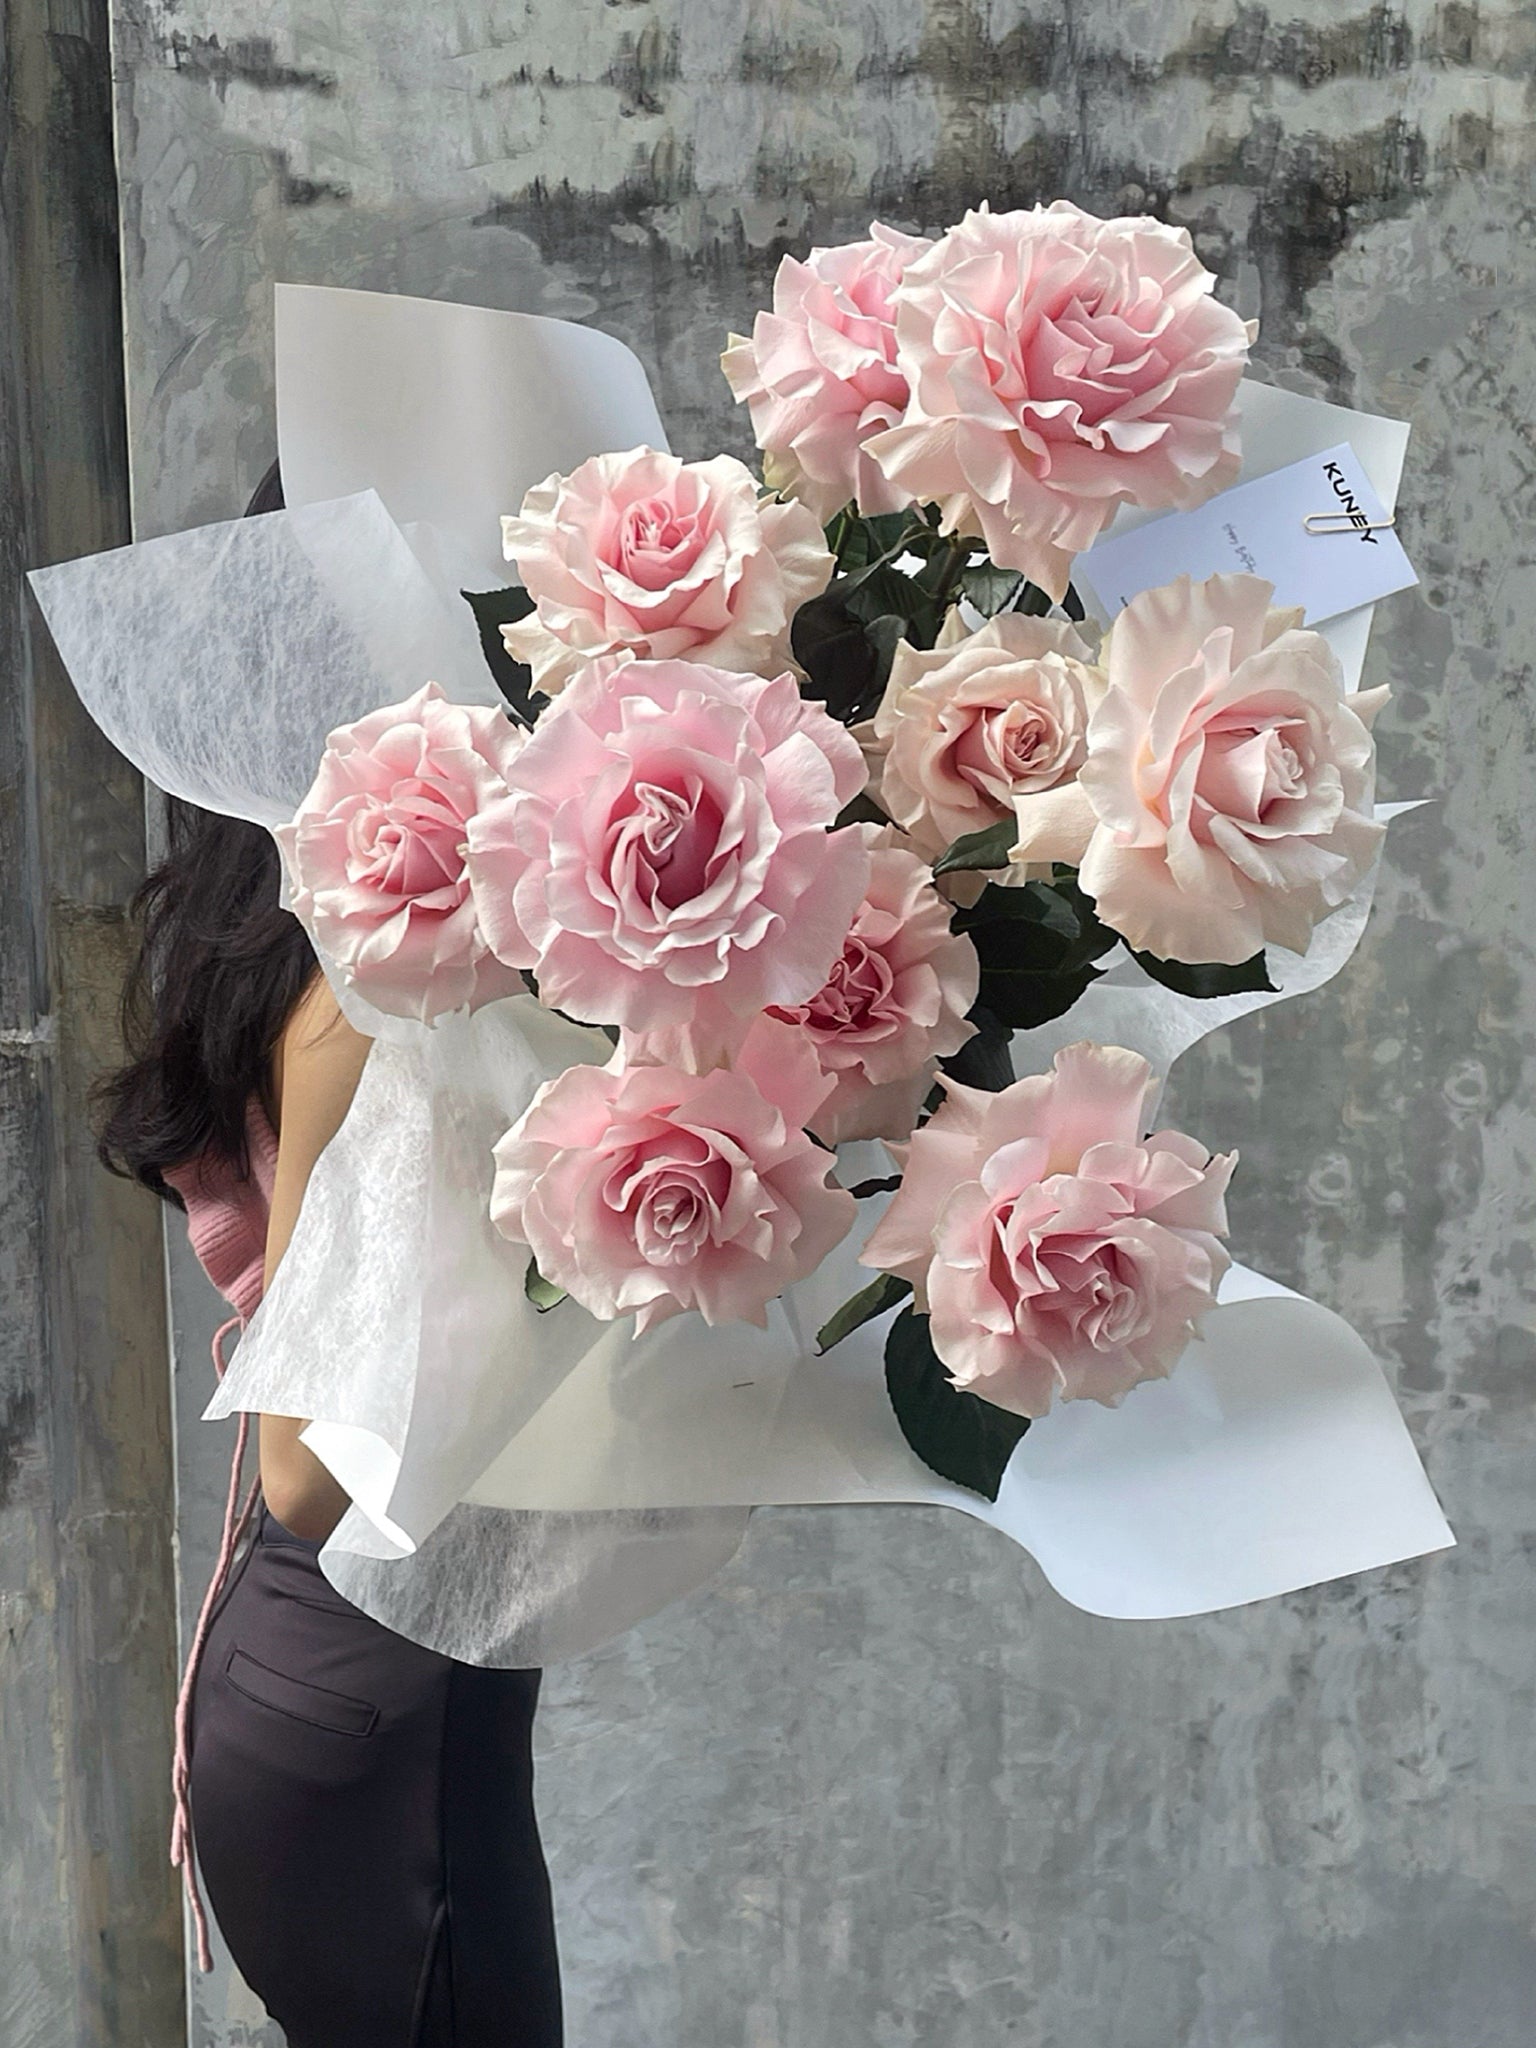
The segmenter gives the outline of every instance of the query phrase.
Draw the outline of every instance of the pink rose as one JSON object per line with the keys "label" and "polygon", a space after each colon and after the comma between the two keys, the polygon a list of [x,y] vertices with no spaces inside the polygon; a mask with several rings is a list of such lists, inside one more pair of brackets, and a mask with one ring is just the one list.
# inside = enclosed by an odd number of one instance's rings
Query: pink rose
{"label": "pink rose", "polygon": [[1224,1198],[1236,1155],[1213,1158],[1195,1140],[1171,1130],[1143,1139],[1143,1115],[1154,1080],[1148,1062],[1130,1051],[1081,1043],[1059,1052],[1052,1071],[990,1095],[946,1080],[947,1100],[907,1149],[903,1184],[861,1255],[864,1263],[911,1280],[919,1308],[930,1312],[932,1345],[956,1384],[1018,1414],[1043,1416],[1056,1396],[1113,1405],[1140,1380],[1168,1375],[1209,1310],[1229,1261],[1218,1241],[1227,1228]]}
{"label": "pink rose", "polygon": [[791,1031],[761,1021],[738,1066],[698,1077],[663,1065],[575,1066],[543,1085],[526,1112],[498,1143],[491,1215],[502,1234],[529,1245],[540,1272],[601,1319],[636,1312],[636,1333],[689,1308],[712,1324],[736,1320],[766,1325],[766,1304],[791,1283],[807,1276],[848,1232],[857,1207],[850,1195],[826,1182],[833,1160],[802,1129],[828,1091],[810,1048]]}
{"label": "pink rose", "polygon": [[800,1005],[774,1008],[769,1015],[796,1025],[834,1086],[809,1127],[829,1145],[860,1138],[906,1138],[931,1087],[938,1057],[956,1052],[975,1032],[966,1019],[978,993],[979,965],[973,944],[950,931],[951,906],[932,887],[926,863],[899,844],[895,833],[868,826],[860,828],[871,854],[869,885],[824,987]]}
{"label": "pink rose", "polygon": [[732,335],[721,365],[737,399],[748,404],[767,483],[807,505],[824,524],[852,498],[868,516],[901,510],[909,501],[864,454],[868,438],[902,419],[908,400],[907,377],[897,365],[890,295],[908,265],[933,243],[874,223],[868,240],[812,250],[805,262],[785,256],[775,276],[772,312],[757,313],[751,339]]}
{"label": "pink rose", "polygon": [[764,1007],[801,1003],[824,983],[864,892],[870,860],[856,829],[827,829],[865,779],[861,750],[844,729],[800,696],[793,678],[752,679],[691,662],[607,662],[595,664],[543,716],[508,776],[510,794],[477,817],[471,826],[469,864],[476,901],[490,944],[508,964],[534,969],[543,1000],[585,1022],[616,1024],[645,1039],[656,1059],[707,1064],[729,1053]]}
{"label": "pink rose", "polygon": [[378,1010],[424,1020],[521,990],[521,976],[491,955],[477,918],[464,861],[469,822],[479,809],[506,795],[507,779],[525,738],[500,709],[450,703],[438,685],[430,682],[414,696],[331,732],[313,785],[290,823],[274,829],[289,875],[293,907],[327,960]]}
{"label": "pink rose", "polygon": [[531,666],[536,688],[554,695],[590,660],[609,654],[696,661],[747,673],[774,675],[790,667],[789,630],[798,606],[825,589],[834,567],[816,517],[803,506],[762,499],[747,467],[728,455],[693,464],[648,448],[593,457],[565,478],[554,474],[528,492],[519,514],[503,519],[504,545],[537,609],[501,631],[510,654]]}
{"label": "pink rose", "polygon": [[904,421],[870,440],[867,452],[907,500],[941,504],[945,530],[983,537],[995,563],[1021,571],[1057,599],[1064,593],[1074,555],[1090,545],[1122,502],[1162,508],[1195,506],[1233,481],[1239,460],[1232,406],[1254,330],[1211,296],[1215,280],[1196,258],[1188,233],[1143,216],[1101,221],[1063,200],[1049,207],[998,214],[976,210],[907,269],[894,295],[899,367],[908,373],[914,397]]}
{"label": "pink rose", "polygon": [[867,733],[866,748],[879,767],[873,790],[880,804],[932,861],[957,839],[1012,816],[1016,797],[1055,787],[1075,776],[1084,758],[1088,710],[1102,683],[1088,648],[1067,623],[1006,613],[969,635],[945,630],[934,650],[924,651],[899,643],[882,703]]}
{"label": "pink rose", "polygon": [[1272,585],[1249,575],[1218,575],[1196,585],[1187,577],[1137,597],[1119,614],[1104,648],[1107,688],[1088,725],[1088,756],[1076,784],[1018,802],[1017,863],[1053,860],[1080,865],[1080,880],[1106,922],[1135,948],[1180,961],[1242,963],[1270,942],[1304,953],[1314,925],[1345,901],[1374,859],[1385,830],[1373,817],[1375,755],[1370,726],[1389,693],[1385,688],[1346,697],[1337,660],[1320,633],[1299,629],[1300,612],[1271,609]]}

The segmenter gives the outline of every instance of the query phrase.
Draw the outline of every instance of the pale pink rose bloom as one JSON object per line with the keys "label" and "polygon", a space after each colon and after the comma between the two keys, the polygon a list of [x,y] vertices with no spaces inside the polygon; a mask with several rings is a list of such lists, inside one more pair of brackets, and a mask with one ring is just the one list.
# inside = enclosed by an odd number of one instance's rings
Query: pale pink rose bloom
{"label": "pale pink rose bloom", "polygon": [[703,662],[728,670],[772,676],[790,667],[790,626],[800,605],[825,589],[834,568],[818,521],[806,507],[762,498],[748,468],[728,455],[693,463],[645,447],[593,457],[565,478],[554,474],[528,492],[519,514],[503,519],[504,549],[537,606],[525,619],[501,628],[509,653],[532,668],[535,687],[553,696],[590,660],[609,654]]}
{"label": "pale pink rose bloom", "polygon": [[852,499],[867,516],[902,510],[910,501],[864,453],[868,438],[902,419],[908,400],[907,378],[897,366],[890,294],[908,265],[933,246],[930,241],[872,223],[868,240],[812,250],[805,261],[785,256],[775,276],[772,311],[758,312],[750,339],[733,334],[721,361],[736,398],[748,404],[767,482],[808,506],[823,524]]}
{"label": "pale pink rose bloom", "polygon": [[1256,577],[1230,574],[1195,584],[1187,577],[1137,597],[1118,616],[1102,651],[1108,687],[1089,721],[1087,759],[1075,784],[1019,802],[1014,861],[1074,863],[1103,920],[1136,949],[1187,962],[1240,963],[1271,943],[1304,953],[1314,926],[1347,899],[1375,858],[1386,829],[1374,820],[1375,749],[1370,730],[1388,689],[1345,695],[1338,662],[1321,634],[1300,628],[1301,611],[1271,609],[1272,585]]}
{"label": "pale pink rose bloom", "polygon": [[609,661],[591,666],[542,717],[508,777],[510,794],[478,816],[471,827],[469,863],[476,903],[491,946],[508,964],[534,970],[543,1001],[586,1022],[618,1025],[658,1060],[707,1065],[732,1051],[757,1013],[773,1004],[799,1004],[821,987],[844,941],[868,880],[869,856],[856,829],[828,830],[840,810],[862,786],[865,767],[857,743],[818,706],[802,700],[793,678],[755,679],[688,662]]}
{"label": "pale pink rose bloom", "polygon": [[932,651],[898,643],[883,701],[872,722],[859,735],[873,764],[872,794],[931,862],[956,840],[1013,816],[1015,798],[1055,787],[1075,776],[1085,757],[1088,713],[1101,685],[1091,652],[1069,623],[1004,613],[972,633],[953,633],[948,626]]}
{"label": "pale pink rose bloom", "polygon": [[507,795],[507,779],[525,738],[500,709],[452,703],[434,682],[405,700],[331,732],[315,781],[289,824],[273,829],[290,877],[291,905],[327,961],[378,1010],[424,1020],[522,990],[522,977],[491,954],[476,914],[464,862],[469,822],[478,810]]}
{"label": "pale pink rose bloom", "polygon": [[1158,508],[1193,507],[1233,482],[1240,461],[1233,403],[1255,329],[1211,296],[1215,280],[1195,256],[1188,232],[1143,216],[1104,221],[1060,201],[1028,211],[974,211],[907,269],[894,294],[898,365],[910,378],[913,400],[903,421],[869,441],[867,451],[906,500],[941,505],[944,529],[983,538],[995,563],[1018,570],[1058,599],[1066,589],[1073,556],[1090,545],[1122,502]]}
{"label": "pale pink rose bloom", "polygon": [[698,1077],[664,1065],[627,1065],[620,1054],[606,1067],[575,1066],[542,1086],[529,1108],[497,1144],[491,1218],[505,1236],[529,1244],[540,1273],[601,1319],[635,1313],[637,1332],[691,1308],[712,1325],[735,1320],[766,1325],[766,1303],[813,1270],[849,1230],[857,1208],[850,1194],[826,1182],[832,1159],[803,1130],[829,1088],[809,1046],[792,1031],[761,1019],[737,1066]]}
{"label": "pale pink rose bloom", "polygon": [[966,1019],[978,993],[979,965],[973,944],[950,930],[951,907],[932,886],[927,865],[890,830],[867,825],[859,829],[870,852],[870,880],[840,953],[823,987],[801,1005],[776,1007],[768,1014],[796,1026],[834,1086],[809,1127],[828,1144],[871,1138],[907,1138],[932,1084],[938,1058],[956,1052],[975,1032]]}
{"label": "pale pink rose bloom", "polygon": [[861,1254],[863,1263],[911,1280],[918,1308],[931,1314],[930,1339],[956,1385],[1016,1413],[1038,1418],[1057,1397],[1114,1405],[1139,1381],[1169,1374],[1212,1306],[1229,1258],[1217,1240],[1228,1230],[1224,1198],[1236,1155],[1213,1157],[1193,1139],[1172,1130],[1143,1138],[1143,1117],[1154,1079],[1148,1062],[1129,1050],[1081,1043],[1058,1052],[1052,1072],[989,1095],[945,1079],[947,1100],[905,1149],[904,1183]]}

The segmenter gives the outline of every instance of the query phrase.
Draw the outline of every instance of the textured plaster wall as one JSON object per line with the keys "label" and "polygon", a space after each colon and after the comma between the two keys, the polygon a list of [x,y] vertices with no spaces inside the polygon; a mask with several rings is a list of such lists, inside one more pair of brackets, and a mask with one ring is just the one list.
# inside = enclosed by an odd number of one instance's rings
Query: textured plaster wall
{"label": "textured plaster wall", "polygon": [[[1063,193],[1100,210],[1151,207],[1189,225],[1231,302],[1262,319],[1262,371],[1289,387],[1413,418],[1402,524],[1423,588],[1382,608],[1367,680],[1395,686],[1384,728],[1385,792],[1443,799],[1395,830],[1378,912],[1356,962],[1332,989],[1208,1044],[1178,1078],[1179,1107],[1208,1139],[1244,1151],[1236,1227],[1247,1257],[1351,1315],[1385,1359],[1462,1542],[1449,1556],[1204,1622],[1116,1627],[1064,1608],[1011,1546],[940,1511],[766,1512],[722,1580],[598,1655],[550,1674],[542,1734],[542,1806],[560,1900],[574,2048],[1522,2048],[1536,2030],[1531,1450],[1536,1434],[1532,902],[1536,768],[1531,662],[1536,647],[1532,11],[1518,0],[1350,8],[1346,0],[1147,0],[433,0],[119,0],[117,35],[136,512],[142,534],[234,513],[272,454],[269,307],[275,277],[403,290],[592,320],[639,350],[684,453],[746,447],[713,358],[764,297],[780,250],[859,231],[872,213],[932,232],[984,195],[999,207]],[[181,1256],[174,1258],[189,1585],[206,1556],[219,1455],[190,1424],[204,1396],[207,1301]],[[195,2042],[266,2048],[278,2038],[225,1973],[196,1991]]]}

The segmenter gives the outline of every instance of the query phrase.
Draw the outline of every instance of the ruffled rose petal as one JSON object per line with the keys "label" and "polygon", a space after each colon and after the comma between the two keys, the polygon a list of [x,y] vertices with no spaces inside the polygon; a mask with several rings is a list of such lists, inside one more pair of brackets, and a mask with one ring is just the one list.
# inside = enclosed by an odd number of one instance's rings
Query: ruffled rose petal
{"label": "ruffled rose petal", "polygon": [[316,779],[292,820],[274,831],[289,876],[291,904],[324,958],[377,1009],[423,1021],[520,991],[523,983],[512,965],[496,956],[475,911],[464,857],[470,820],[504,797],[525,737],[499,709],[455,704],[431,682],[405,702],[383,708],[331,733]]}
{"label": "ruffled rose petal", "polygon": [[897,366],[890,294],[909,264],[933,245],[875,223],[865,241],[812,250],[804,261],[785,256],[775,277],[772,310],[758,313],[751,338],[732,335],[721,365],[737,399],[748,405],[768,484],[799,501],[823,525],[851,499],[869,516],[900,510],[907,501],[865,452],[870,437],[900,421],[907,404],[907,378]]}
{"label": "ruffled rose petal", "polygon": [[1294,612],[1271,609],[1272,586],[1258,578],[1224,574],[1196,584],[1186,577],[1135,598],[1116,619],[1101,654],[1107,686],[1088,719],[1086,759],[1073,786],[1015,800],[1019,826],[1014,863],[1075,863],[1101,918],[1131,946],[1171,960],[1239,964],[1271,944],[1304,953],[1315,925],[1348,898],[1377,855],[1384,828],[1374,818],[1375,749],[1370,729],[1387,693],[1344,694],[1338,663],[1323,636],[1297,627]]}
{"label": "ruffled rose petal", "polygon": [[1161,508],[1194,506],[1226,486],[1239,467],[1233,403],[1254,330],[1211,297],[1215,281],[1195,257],[1188,232],[1142,217],[1102,221],[1063,201],[1026,212],[972,211],[929,251],[908,263],[893,294],[897,367],[907,375],[913,396],[902,420],[867,441],[866,452],[908,501],[939,503],[945,529],[982,537],[995,563],[1022,571],[1057,599],[1064,593],[1074,555],[1091,544],[1122,502]]}
{"label": "ruffled rose petal", "polygon": [[893,831],[866,826],[857,829],[870,857],[870,880],[822,988],[798,1004],[774,1007],[771,1015],[795,1026],[798,1039],[810,1048],[827,1080],[828,1098],[808,1124],[829,1145],[860,1138],[903,1139],[910,1133],[940,1057],[956,1052],[975,1032],[967,1017],[978,993],[979,965],[973,944],[950,930],[951,909],[932,886],[927,865]]}
{"label": "ruffled rose petal", "polygon": [[543,1001],[584,1021],[619,1026],[630,1045],[644,1038],[654,1059],[705,1069],[730,1055],[765,1008],[803,1003],[822,986],[848,934],[869,880],[869,852],[857,828],[830,829],[846,795],[862,784],[862,756],[845,730],[800,696],[792,677],[746,678],[695,662],[607,661],[592,665],[541,719],[510,777],[508,797],[470,822],[468,868],[483,931],[502,961],[533,970]]}
{"label": "ruffled rose petal", "polygon": [[1140,1122],[1153,1078],[1146,1060],[1124,1049],[1081,1044],[1058,1053],[1051,1075],[1027,1078],[993,1096],[947,1086],[947,1100],[905,1151],[903,1183],[861,1254],[863,1263],[911,1280],[917,1305],[931,1313],[931,1341],[956,1384],[1026,1417],[1044,1414],[1058,1397],[1115,1404],[1136,1382],[1169,1372],[1211,1307],[1228,1258],[1217,1240],[1227,1225],[1223,1198],[1235,1161],[1212,1158],[1196,1141],[1173,1131],[1142,1140]]}
{"label": "ruffled rose petal", "polygon": [[1005,613],[969,635],[947,631],[931,651],[898,644],[885,694],[873,721],[858,734],[871,764],[871,794],[931,861],[955,840],[1007,817],[1018,797],[1046,792],[1073,780],[1085,757],[1088,711],[1100,692],[1090,650],[1069,623]]}
{"label": "ruffled rose petal", "polygon": [[501,1234],[529,1246],[543,1276],[603,1319],[634,1313],[638,1332],[691,1309],[712,1324],[741,1320],[763,1326],[769,1301],[817,1267],[851,1227],[856,1205],[845,1191],[827,1183],[832,1161],[802,1130],[798,1113],[813,1111],[828,1085],[791,1030],[763,1020],[751,1051],[734,1067],[696,1076],[664,1065],[632,1063],[621,1051],[605,1068],[575,1067],[543,1085],[523,1116],[498,1142],[490,1216]]}
{"label": "ruffled rose petal", "polygon": [[501,629],[511,656],[531,666],[535,688],[555,696],[593,659],[605,656],[694,661],[741,673],[774,675],[792,666],[788,633],[798,607],[825,588],[834,567],[817,520],[805,507],[762,500],[746,466],[726,455],[691,465],[661,451],[642,448],[592,458],[566,477],[553,475],[529,491],[518,514],[503,517],[503,544],[536,606],[528,616]]}

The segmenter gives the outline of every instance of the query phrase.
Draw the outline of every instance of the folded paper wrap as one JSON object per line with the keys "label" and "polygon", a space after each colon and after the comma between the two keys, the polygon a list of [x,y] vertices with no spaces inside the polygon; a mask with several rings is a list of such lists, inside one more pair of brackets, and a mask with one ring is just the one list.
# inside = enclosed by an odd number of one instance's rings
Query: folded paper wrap
{"label": "folded paper wrap", "polygon": [[[311,1416],[305,1439],[335,1472],[387,1546],[407,1555],[461,1502],[499,1510],[688,1509],[771,1503],[912,1501],[962,1508],[1026,1545],[1065,1596],[1101,1614],[1142,1617],[1209,1611],[1440,1547],[1449,1535],[1380,1369],[1355,1334],[1335,1315],[1236,1267],[1215,1312],[1170,1379],[1138,1386],[1113,1413],[1084,1403],[1058,1407],[1023,1438],[995,1507],[936,1478],[905,1445],[883,1391],[883,1319],[818,1358],[815,1331],[867,1277],[855,1257],[880,1205],[864,1203],[858,1233],[771,1308],[766,1331],[681,1317],[634,1339],[628,1323],[601,1324],[569,1300],[542,1314],[523,1295],[526,1251],[501,1239],[487,1218],[492,1144],[545,1076],[572,1060],[605,1058],[607,1043],[516,997],[372,1055],[350,1118],[318,1166],[282,1270],[208,1413],[253,1409]],[[845,1181],[879,1169],[875,1148],[845,1148]]]}
{"label": "folded paper wrap", "polygon": [[[1137,1618],[1206,1612],[1440,1548],[1452,1540],[1379,1367],[1338,1317],[1240,1268],[1172,1379],[1137,1387],[1116,1412],[1076,1403],[1037,1422],[1018,1446],[995,1506],[937,1479],[905,1445],[884,1394],[881,1321],[818,1358],[816,1329],[868,1276],[855,1257],[879,1205],[863,1203],[858,1233],[771,1309],[766,1331],[677,1317],[638,1339],[566,1302],[541,1315],[523,1293],[527,1254],[490,1226],[491,1147],[549,1074],[609,1054],[607,1040],[516,996],[430,1028],[377,1015],[343,991],[349,1015],[378,1038],[347,1121],[318,1164],[283,1265],[208,1413],[291,1413],[355,1501],[322,1558],[337,1587],[391,1627],[470,1661],[532,1664],[583,1651],[716,1571],[737,1545],[752,1505],[903,1500],[959,1508],[1028,1547],[1062,1595],[1095,1613]],[[32,580],[83,701],[122,751],[158,784],[191,801],[272,824],[288,816],[311,779],[326,731],[435,677],[455,698],[494,701],[456,581],[494,567],[480,527],[552,468],[661,435],[641,366],[607,336],[483,310],[305,291],[279,300],[280,418],[292,511],[171,537],[40,573]],[[1044,1071],[1060,1045],[1086,1037],[1139,1049],[1162,1075],[1197,1038],[1247,1012],[1318,987],[1348,960],[1366,920],[1368,890],[1318,928],[1306,958],[1271,954],[1279,992],[1196,1003],[1155,987],[1123,953],[1065,1019],[1015,1040],[1018,1071]],[[1242,390],[1246,479],[1348,438],[1386,505],[1395,502],[1406,429],[1250,383]],[[1359,684],[1369,612],[1328,624],[1350,688]],[[845,1147],[844,1180],[888,1170],[882,1153]]]}
{"label": "folded paper wrap", "polygon": [[299,507],[375,489],[397,524],[431,529],[445,582],[457,588],[485,590],[510,580],[501,552],[500,515],[516,510],[526,489],[555,472],[567,472],[594,453],[645,445],[666,449],[666,436],[642,365],[626,346],[596,329],[545,317],[363,291],[281,284],[276,287],[275,356],[278,437],[286,502]]}

